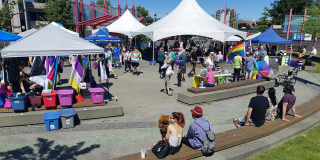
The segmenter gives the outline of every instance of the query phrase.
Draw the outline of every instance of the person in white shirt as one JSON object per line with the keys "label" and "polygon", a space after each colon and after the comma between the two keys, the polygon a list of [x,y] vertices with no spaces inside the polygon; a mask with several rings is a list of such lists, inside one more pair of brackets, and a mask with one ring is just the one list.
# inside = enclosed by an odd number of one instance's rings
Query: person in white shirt
{"label": "person in white shirt", "polygon": [[267,55],[267,51],[263,51],[264,58],[264,62],[268,64],[269,66],[269,56]]}
{"label": "person in white shirt", "polygon": [[215,60],[216,63],[222,63],[223,61],[223,56],[220,50],[219,53],[216,57]]}
{"label": "person in white shirt", "polygon": [[214,67],[212,66],[214,65],[213,62],[214,52],[211,52],[207,59],[206,60],[206,61],[209,65],[210,66]]}
{"label": "person in white shirt", "polygon": [[170,96],[174,95],[171,93],[170,92],[170,79],[172,74],[174,74],[172,67],[171,68],[172,59],[170,56],[165,62],[163,66],[162,65],[161,69],[165,69],[166,67],[165,78],[164,77],[165,84],[164,93],[166,93]]}
{"label": "person in white shirt", "polygon": [[313,46],[313,49],[311,53],[308,58],[310,59],[311,58],[315,56],[316,56],[317,52],[316,48]]}

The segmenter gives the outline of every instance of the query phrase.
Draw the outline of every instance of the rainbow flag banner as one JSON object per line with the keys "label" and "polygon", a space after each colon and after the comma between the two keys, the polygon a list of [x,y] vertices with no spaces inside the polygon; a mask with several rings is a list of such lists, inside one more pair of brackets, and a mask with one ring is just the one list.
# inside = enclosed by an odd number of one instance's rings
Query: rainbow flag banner
{"label": "rainbow flag banner", "polygon": [[240,56],[244,57],[245,55],[245,48],[246,48],[250,45],[250,41],[246,41],[248,42],[243,42],[232,47],[229,51],[226,57],[227,57],[227,62],[231,63],[230,62],[232,61],[233,61],[233,60],[239,50],[240,52]]}

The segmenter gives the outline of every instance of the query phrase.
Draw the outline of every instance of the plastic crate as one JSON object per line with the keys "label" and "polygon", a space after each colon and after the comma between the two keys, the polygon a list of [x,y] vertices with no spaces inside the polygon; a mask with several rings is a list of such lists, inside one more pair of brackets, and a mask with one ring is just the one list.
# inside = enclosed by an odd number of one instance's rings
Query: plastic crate
{"label": "plastic crate", "polygon": [[58,93],[58,95],[61,107],[62,106],[71,106],[73,101],[72,102],[73,98],[73,90],[59,90]]}
{"label": "plastic crate", "polygon": [[59,113],[62,124],[62,128],[73,128],[74,126],[74,117],[76,114],[76,110],[74,109],[63,109],[58,111],[60,112]]}
{"label": "plastic crate", "polygon": [[55,130],[59,130],[60,126],[59,119],[60,121],[60,117],[59,112],[55,111],[56,112],[48,112],[43,114],[43,119],[45,123],[46,130],[48,131]]}
{"label": "plastic crate", "polygon": [[42,97],[40,96],[31,96],[29,95],[28,97],[32,105],[42,105]]}
{"label": "plastic crate", "polygon": [[91,88],[87,89],[89,90],[92,103],[103,103],[104,101],[104,94],[105,90],[102,88]]}
{"label": "plastic crate", "polygon": [[57,91],[55,90],[53,91],[51,92],[53,93],[42,93],[41,95],[43,98],[43,100],[45,107],[49,108],[47,107],[56,107],[57,105]]}
{"label": "plastic crate", "polygon": [[9,98],[12,108],[12,110],[25,110],[26,108],[26,103],[27,93],[25,93],[25,96],[21,97],[16,97],[16,94],[14,93],[10,95]]}

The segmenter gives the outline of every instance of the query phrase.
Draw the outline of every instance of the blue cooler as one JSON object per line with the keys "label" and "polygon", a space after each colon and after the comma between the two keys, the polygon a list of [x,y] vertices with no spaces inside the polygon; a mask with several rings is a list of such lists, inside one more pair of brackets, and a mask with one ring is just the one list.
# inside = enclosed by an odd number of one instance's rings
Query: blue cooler
{"label": "blue cooler", "polygon": [[76,110],[72,108],[73,109],[65,109],[59,110],[59,114],[61,118],[62,126],[62,128],[74,128],[74,117],[76,114]]}
{"label": "blue cooler", "polygon": [[10,95],[9,98],[10,101],[12,106],[12,110],[25,110],[26,108],[26,103],[27,93],[25,93],[25,96],[21,97],[16,97],[16,94],[14,93]]}
{"label": "blue cooler", "polygon": [[55,111],[56,112],[48,112],[43,114],[43,120],[44,120],[47,131],[55,130],[59,130],[60,126],[59,119],[60,121],[60,117],[59,112]]}

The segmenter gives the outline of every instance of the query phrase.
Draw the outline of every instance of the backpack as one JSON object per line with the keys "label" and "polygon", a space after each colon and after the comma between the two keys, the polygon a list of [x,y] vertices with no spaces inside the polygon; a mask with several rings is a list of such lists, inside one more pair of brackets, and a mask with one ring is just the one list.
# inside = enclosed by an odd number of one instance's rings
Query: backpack
{"label": "backpack", "polygon": [[172,61],[173,63],[176,59],[177,58],[175,53],[172,53]]}
{"label": "backpack", "polygon": [[[204,141],[202,141],[199,137],[195,137],[204,145],[201,147],[201,151],[203,152],[203,154],[207,155],[214,154],[215,148],[216,148],[215,135],[213,131],[209,130],[210,131],[206,131],[197,123],[196,123],[199,127],[203,129],[203,130],[206,134]],[[210,126],[209,122],[208,123]]]}

